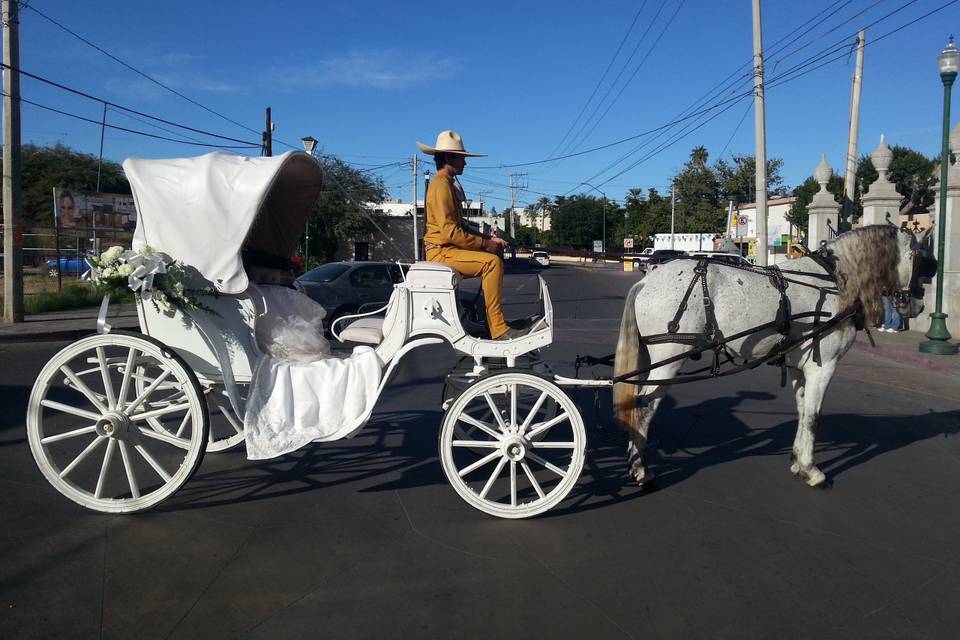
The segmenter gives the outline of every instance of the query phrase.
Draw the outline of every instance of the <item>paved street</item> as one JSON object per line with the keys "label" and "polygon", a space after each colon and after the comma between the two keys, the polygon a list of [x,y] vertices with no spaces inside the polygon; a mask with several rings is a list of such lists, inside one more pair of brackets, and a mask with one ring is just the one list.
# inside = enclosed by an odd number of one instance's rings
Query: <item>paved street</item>
{"label": "paved street", "polygon": [[[796,417],[791,393],[779,386],[779,370],[771,367],[673,389],[653,423],[650,467],[658,476],[657,490],[642,492],[626,481],[625,438],[611,423],[609,393],[572,391],[588,427],[588,457],[579,485],[557,509],[529,521],[500,521],[472,509],[447,485],[437,455],[442,378],[458,359],[448,347],[430,347],[409,356],[381,399],[371,422],[355,439],[314,446],[272,461],[247,462],[243,450],[207,455],[197,475],[174,497],[147,514],[113,517],[86,512],[47,486],[30,455],[24,429],[26,401],[39,369],[64,343],[0,344],[0,540],[0,638],[542,638],[954,638],[958,627],[960,511],[960,377],[854,350],[844,360],[824,404],[816,457],[832,488],[811,490],[788,473]],[[605,355],[613,350],[624,296],[638,276],[613,269],[556,265],[545,271],[558,316],[555,344],[541,354],[557,373],[571,375],[576,354]],[[507,317],[528,314],[536,300],[536,279],[521,268],[506,278]],[[600,366],[579,376],[610,374]]]}

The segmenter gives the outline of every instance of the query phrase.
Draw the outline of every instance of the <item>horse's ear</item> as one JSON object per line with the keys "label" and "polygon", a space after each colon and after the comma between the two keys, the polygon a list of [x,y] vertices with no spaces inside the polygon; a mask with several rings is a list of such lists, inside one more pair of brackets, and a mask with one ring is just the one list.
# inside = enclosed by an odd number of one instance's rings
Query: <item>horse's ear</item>
{"label": "horse's ear", "polygon": [[926,243],[928,238],[931,234],[934,228],[935,224],[934,222],[930,222],[932,223],[917,236],[916,240],[918,244],[922,245]]}

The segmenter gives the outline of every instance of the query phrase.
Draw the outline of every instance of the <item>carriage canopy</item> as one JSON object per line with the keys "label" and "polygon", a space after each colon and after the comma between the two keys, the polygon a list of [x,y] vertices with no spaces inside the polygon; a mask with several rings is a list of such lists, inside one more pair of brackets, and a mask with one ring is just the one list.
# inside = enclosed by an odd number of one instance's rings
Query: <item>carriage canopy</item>
{"label": "carriage canopy", "polygon": [[247,157],[218,152],[190,158],[148,160],[129,158],[122,164],[131,186],[138,213],[133,248],[146,244],[196,269],[207,282],[224,293],[237,294],[247,290],[248,280],[243,263],[243,250],[279,259],[289,259],[296,251],[302,231],[322,189],[322,169],[317,161],[305,153],[292,151],[276,157]]}

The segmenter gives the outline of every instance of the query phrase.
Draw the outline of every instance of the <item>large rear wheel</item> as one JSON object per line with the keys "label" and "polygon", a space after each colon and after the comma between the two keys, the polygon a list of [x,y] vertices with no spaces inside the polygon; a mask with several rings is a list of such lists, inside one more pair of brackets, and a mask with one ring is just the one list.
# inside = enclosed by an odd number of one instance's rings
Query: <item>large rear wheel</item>
{"label": "large rear wheel", "polygon": [[[95,511],[117,513],[142,511],[173,495],[193,474],[201,463],[208,438],[209,422],[206,401],[195,375],[177,354],[152,338],[120,332],[84,338],[57,353],[42,370],[32,390],[28,408],[27,431],[31,451],[43,475],[60,493],[79,504]],[[134,381],[141,374],[151,381],[141,389]]]}

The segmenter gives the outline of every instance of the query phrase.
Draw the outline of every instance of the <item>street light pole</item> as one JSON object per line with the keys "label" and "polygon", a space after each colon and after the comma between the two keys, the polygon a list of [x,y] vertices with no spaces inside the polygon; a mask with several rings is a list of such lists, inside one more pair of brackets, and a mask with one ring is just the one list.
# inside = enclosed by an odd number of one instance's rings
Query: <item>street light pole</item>
{"label": "street light pole", "polygon": [[589,187],[598,193],[603,197],[602,230],[602,253],[605,253],[606,245],[606,227],[605,223],[606,205],[607,198],[604,192],[600,190],[596,187],[589,183],[585,182],[581,184]]}
{"label": "street light pole", "polygon": [[[309,270],[309,237],[310,215],[308,217],[305,227],[304,265],[304,269],[305,271]],[[302,138],[303,147],[307,154],[314,158],[314,154],[318,141],[311,136]]]}
{"label": "street light pole", "polygon": [[930,327],[926,334],[928,340],[919,344],[919,352],[943,355],[954,355],[958,353],[957,345],[950,344],[951,336],[946,325],[947,314],[942,312],[946,218],[947,181],[949,162],[949,135],[951,90],[960,66],[960,50],[956,49],[952,35],[938,58],[940,74],[944,87],[943,130],[942,139],[939,211],[937,221],[937,271],[935,311],[930,314],[931,322]]}

